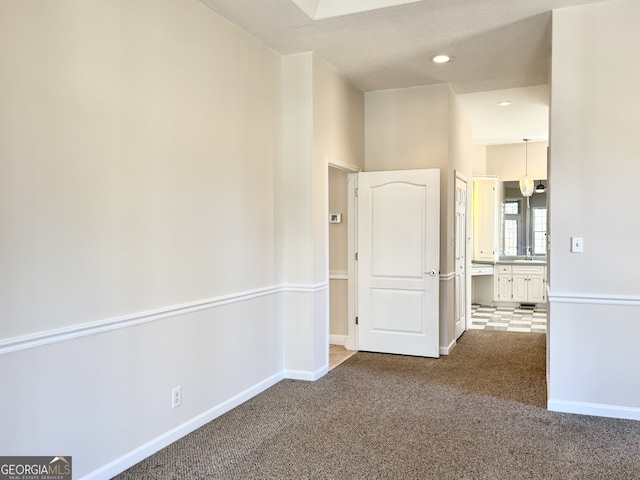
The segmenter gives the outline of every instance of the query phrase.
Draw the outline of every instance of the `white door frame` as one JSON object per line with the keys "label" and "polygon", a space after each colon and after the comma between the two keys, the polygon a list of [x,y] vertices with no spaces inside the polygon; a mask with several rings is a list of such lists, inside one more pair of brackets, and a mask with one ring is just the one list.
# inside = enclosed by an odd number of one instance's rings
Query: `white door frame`
{"label": "white door frame", "polygon": [[[356,292],[357,282],[357,273],[355,261],[355,254],[357,242],[357,209],[355,199],[355,194],[357,187],[357,174],[361,171],[360,167],[332,159],[327,161],[327,172],[330,167],[344,171],[348,173],[347,195],[347,224],[348,232],[347,236],[348,240],[347,250],[348,260],[347,276],[348,300],[348,332],[344,347],[348,350],[358,350],[355,321],[357,314]],[[327,278],[329,278],[329,255],[327,251]],[[329,195],[327,186],[326,204],[328,209]],[[327,250],[329,243],[327,237]]]}

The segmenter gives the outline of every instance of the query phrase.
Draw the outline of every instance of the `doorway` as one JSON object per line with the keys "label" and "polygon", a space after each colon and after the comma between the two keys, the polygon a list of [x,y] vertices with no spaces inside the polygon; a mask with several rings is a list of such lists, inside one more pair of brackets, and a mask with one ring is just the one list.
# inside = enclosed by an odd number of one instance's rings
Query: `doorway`
{"label": "doorway", "polygon": [[[361,174],[354,168],[328,163],[328,184],[329,260],[329,345],[343,346],[348,350],[360,350],[357,335],[361,326],[356,327],[359,294],[355,291],[359,276],[355,257],[358,229],[356,191],[359,175],[376,175],[386,177],[396,175],[398,179],[384,182],[387,187],[385,198],[393,191],[392,199],[397,194],[408,196],[416,195],[416,214],[423,219],[425,231],[416,237],[421,242],[427,242],[433,250],[433,256],[424,257],[430,248],[418,248],[421,257],[414,264],[420,270],[414,280],[425,286],[421,294],[425,297],[413,307],[425,312],[416,318],[421,327],[416,331],[402,333],[395,332],[394,337],[409,336],[416,338],[422,335],[433,343],[428,356],[439,356],[439,317],[437,310],[439,305],[437,292],[439,287],[439,229],[433,227],[439,216],[439,169],[431,170],[372,172]],[[394,207],[389,215],[382,215],[376,225],[395,219],[396,223],[410,215],[405,201],[400,207]],[[395,235],[396,239],[402,238],[402,245],[413,245],[408,235],[403,236]],[[428,178],[415,181],[407,177],[411,174]],[[392,311],[401,313],[407,308],[406,300],[401,307]],[[402,258],[407,255],[408,248],[398,248]],[[415,302],[419,292],[414,290],[412,298]],[[377,338],[387,328],[373,334]],[[396,266],[399,255],[392,255]],[[411,296],[405,291],[404,300]],[[403,278],[405,284],[413,279]],[[385,292],[397,291],[397,287]],[[378,197],[378,206],[383,198]],[[396,327],[399,319],[395,317]],[[383,256],[375,255],[379,260]],[[373,330],[379,330],[379,324]],[[425,215],[430,212],[431,218]],[[376,299],[382,298],[379,294]]]}
{"label": "doorway", "polygon": [[328,176],[328,216],[329,228],[328,237],[329,253],[328,257],[329,269],[329,369],[334,368],[356,352],[355,342],[352,337],[353,333],[353,328],[350,321],[354,316],[348,301],[349,296],[350,280],[354,274],[351,260],[348,256],[350,251],[349,242],[353,241],[352,235],[348,233],[350,215],[355,215],[350,197],[350,182],[353,176],[359,171],[357,167],[330,162],[327,166]]}

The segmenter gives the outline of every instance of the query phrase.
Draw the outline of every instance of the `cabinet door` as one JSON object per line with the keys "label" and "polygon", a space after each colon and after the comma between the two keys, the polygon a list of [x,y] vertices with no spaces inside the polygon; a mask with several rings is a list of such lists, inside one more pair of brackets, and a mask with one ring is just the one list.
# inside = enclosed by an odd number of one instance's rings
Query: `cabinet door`
{"label": "cabinet door", "polygon": [[528,281],[529,277],[523,274],[512,274],[512,301],[517,302],[529,302],[528,295],[528,285],[530,282]]}
{"label": "cabinet door", "polygon": [[496,282],[494,290],[495,294],[494,301],[511,301],[512,297],[512,287],[511,274],[500,274],[496,276]]}
{"label": "cabinet door", "polygon": [[544,276],[540,275],[530,276],[528,282],[528,303],[544,303],[546,297]]}
{"label": "cabinet door", "polygon": [[497,189],[497,180],[493,179],[473,180],[473,213],[472,217],[473,225],[473,259],[483,261],[494,261],[497,255]]}

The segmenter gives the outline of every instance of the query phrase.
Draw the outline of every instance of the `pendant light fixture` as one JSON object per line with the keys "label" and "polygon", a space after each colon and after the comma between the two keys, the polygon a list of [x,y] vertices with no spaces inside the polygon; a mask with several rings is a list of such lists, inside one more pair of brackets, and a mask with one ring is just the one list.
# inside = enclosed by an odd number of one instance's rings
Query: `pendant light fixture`
{"label": "pendant light fixture", "polygon": [[524,197],[529,197],[533,194],[534,188],[534,180],[528,176],[528,141],[531,139],[522,139],[525,143],[525,176],[519,179],[519,184],[521,192]]}
{"label": "pendant light fixture", "polygon": [[546,187],[545,186],[542,182],[542,180],[540,180],[540,183],[536,186],[535,193],[543,193],[546,191]]}

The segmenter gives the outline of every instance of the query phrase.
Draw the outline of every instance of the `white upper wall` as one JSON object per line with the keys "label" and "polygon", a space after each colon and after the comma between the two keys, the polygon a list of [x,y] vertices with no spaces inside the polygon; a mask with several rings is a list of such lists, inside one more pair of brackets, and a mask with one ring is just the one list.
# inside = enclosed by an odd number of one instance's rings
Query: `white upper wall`
{"label": "white upper wall", "polygon": [[[637,345],[640,334],[640,283],[638,279],[640,252],[636,245],[640,230],[636,209],[640,202],[638,138],[640,123],[637,107],[640,103],[640,63],[638,59],[640,4],[637,0],[619,0],[599,3],[589,6],[555,10],[553,16],[552,104],[551,111],[549,212],[550,216],[550,319],[548,361],[549,407],[555,410],[635,419],[640,421],[640,378],[629,369],[640,362],[640,352]],[[583,238],[584,253],[571,253],[570,248],[573,236]]]}
{"label": "white upper wall", "polygon": [[[640,251],[634,243],[640,236],[640,224],[636,219],[635,208],[640,202],[640,191],[637,187],[640,170],[638,139],[640,123],[637,107],[640,103],[640,63],[638,59],[640,3],[633,0],[622,0],[554,12],[554,39],[551,132],[551,181],[553,254],[554,262],[561,267],[551,270],[551,285],[556,292],[591,292],[640,295],[640,283],[637,279]],[[569,252],[570,236],[584,236],[585,252],[579,255]]]}
{"label": "white upper wall", "polygon": [[487,170],[486,166],[487,160],[487,145],[474,145],[472,151],[473,155],[472,166],[472,175],[487,175]]}
{"label": "white upper wall", "polygon": [[536,180],[547,179],[547,142],[528,142],[527,149],[525,153],[525,142],[518,144],[490,145],[486,147],[485,166],[485,175],[497,175],[500,181],[516,181],[525,175],[525,166],[529,175]]}
{"label": "white upper wall", "polygon": [[432,86],[368,92],[364,95],[366,100],[365,115],[365,165],[367,171],[403,169],[436,168],[446,168],[448,160],[449,119],[449,88],[446,84]]}
{"label": "white upper wall", "polygon": [[3,105],[0,111],[0,223],[3,233],[1,242],[0,337],[9,337],[163,307],[274,284],[274,253],[273,170],[280,148],[280,56],[197,2],[165,0],[151,9],[146,2],[85,2],[62,0],[54,2],[0,2],[0,93]]}
{"label": "white upper wall", "polygon": [[[274,180],[277,160],[281,157],[281,57],[195,0],[110,1],[58,0],[51,2],[0,1],[0,365],[0,376],[6,393],[0,412],[0,423],[9,435],[0,435],[0,450],[5,455],[29,455],[62,450],[73,457],[74,477],[108,478],[158,449],[283,377],[283,327],[279,311],[282,295],[276,282]],[[170,408],[171,389],[182,386],[182,406]]]}

